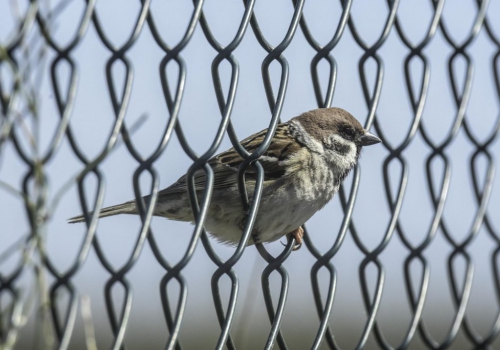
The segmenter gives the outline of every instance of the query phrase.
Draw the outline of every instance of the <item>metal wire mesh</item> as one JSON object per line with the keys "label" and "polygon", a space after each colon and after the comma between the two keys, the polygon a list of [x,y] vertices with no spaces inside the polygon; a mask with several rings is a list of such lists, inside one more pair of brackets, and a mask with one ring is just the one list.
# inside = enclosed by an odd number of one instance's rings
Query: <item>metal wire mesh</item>
{"label": "metal wire mesh", "polygon": [[[464,333],[469,345],[479,349],[491,347],[500,332],[500,278],[498,270],[500,235],[493,222],[496,215],[488,210],[494,181],[494,157],[498,156],[499,112],[496,106],[496,119],[489,134],[478,137],[472,130],[473,123],[483,123],[480,115],[469,116],[468,107],[474,75],[474,63],[469,51],[479,34],[484,33],[495,51],[490,60],[492,88],[500,103],[500,38],[491,25],[499,15],[488,12],[489,0],[470,0],[475,6],[474,22],[466,39],[461,42],[455,40],[443,16],[444,0],[428,0],[432,15],[424,35],[415,44],[405,34],[403,17],[398,13],[400,0],[387,0],[385,22],[373,44],[368,44],[357,29],[356,17],[351,14],[353,1],[341,0],[339,20],[326,45],[319,43],[310,30],[303,0],[292,1],[293,13],[279,43],[273,46],[266,38],[254,9],[255,0],[242,1],[244,10],[232,40],[225,46],[217,40],[204,13],[204,0],[195,1],[183,35],[176,43],[167,42],[168,33],[162,33],[157,26],[162,14],[154,11],[150,0],[141,0],[127,40],[118,46],[108,35],[94,0],[85,0],[73,38],[63,45],[54,39],[52,24],[64,13],[65,1],[47,11],[44,1],[26,1],[15,23],[14,35],[0,43],[0,90],[1,102],[0,157],[11,151],[25,166],[21,192],[29,234],[21,237],[22,254],[14,268],[0,273],[0,300],[11,306],[2,309],[1,340],[7,348],[15,345],[22,323],[23,306],[28,302],[21,286],[24,273],[35,264],[25,256],[37,255],[36,271],[46,270],[51,278],[47,297],[56,349],[70,349],[80,297],[73,281],[93,251],[109,276],[104,288],[105,301],[112,333],[111,349],[123,349],[131,311],[133,286],[128,277],[147,244],[164,273],[160,283],[161,306],[166,322],[166,349],[183,349],[181,332],[188,299],[188,284],[183,275],[200,241],[216,268],[211,279],[211,292],[220,329],[215,349],[235,349],[234,323],[240,284],[234,268],[241,259],[248,241],[258,209],[263,179],[263,170],[258,160],[268,146],[282,114],[290,73],[286,52],[300,30],[315,54],[309,66],[317,107],[332,107],[339,68],[334,51],[342,40],[349,40],[363,51],[357,62],[365,106],[364,128],[373,128],[380,137],[387,152],[382,168],[387,203],[390,210],[390,220],[377,246],[369,247],[364,243],[358,222],[352,218],[361,177],[359,167],[355,170],[349,190],[343,189],[339,192],[344,218],[333,244],[324,252],[315,245],[306,229],[305,247],[316,260],[309,274],[319,322],[313,342],[307,347],[338,349],[337,336],[330,324],[339,275],[333,260],[350,234],[363,258],[359,267],[359,276],[366,317],[355,348],[365,348],[371,335],[382,349],[406,349],[418,337],[428,349],[442,349],[456,344],[458,332]],[[142,222],[134,247],[126,261],[117,266],[107,256],[97,230],[97,215],[86,215],[86,234],[72,264],[63,271],[43,249],[43,239],[53,208],[49,200],[49,184],[44,167],[56,158],[62,142],[69,142],[73,155],[84,165],[76,179],[81,210],[85,213],[102,208],[104,197],[104,173],[101,165],[121,139],[137,165],[132,181]],[[253,203],[245,202],[248,215],[241,241],[229,258],[223,258],[217,253],[203,228],[213,184],[213,172],[206,162],[217,153],[226,133],[245,161],[239,172],[240,185],[244,192],[243,175],[247,167],[254,167],[257,174]],[[197,218],[190,241],[178,262],[174,263],[166,256],[151,227],[153,209],[159,188],[160,172],[154,166],[175,134],[192,164],[187,172],[190,198]],[[79,145],[71,119],[77,93],[78,79],[75,51],[86,39],[91,26],[108,54],[105,75],[114,117],[105,146],[97,155],[89,158]],[[124,123],[132,92],[133,69],[130,51],[147,28],[164,56],[158,68],[168,116],[163,117],[164,129],[155,149],[145,156],[137,148],[131,135],[134,128]],[[182,56],[197,29],[202,31],[207,42],[217,53],[211,64],[213,84],[221,118],[211,145],[201,155],[194,151],[184,133],[188,125],[179,118],[184,92],[189,66]],[[267,54],[262,62],[262,80],[269,108],[269,133],[255,153],[249,154],[240,144],[231,120],[240,74],[236,51],[244,38],[252,35]],[[26,92],[33,75],[25,61],[26,50],[39,43],[54,56],[49,62],[50,78],[59,120],[46,152],[33,152],[25,147],[22,119],[29,115],[43,124],[43,117],[29,101],[36,100],[38,91]],[[396,33],[406,52],[403,68],[408,100],[413,112],[408,130],[400,130],[401,142],[393,143],[382,125],[378,110],[384,79],[384,61],[380,53],[391,31]],[[411,316],[405,332],[397,344],[388,341],[378,317],[385,284],[385,272],[381,257],[390,242],[398,238],[405,248],[404,280]],[[431,79],[430,62],[426,50],[438,32],[443,36],[451,53],[448,58],[448,82],[454,98],[455,112],[445,137],[438,143],[430,134],[423,119]],[[444,214],[452,174],[450,152],[459,133],[464,133],[473,150],[470,160],[470,176],[476,202],[473,223],[460,241],[452,233]],[[265,348],[293,349],[281,327],[290,283],[285,263],[292,253],[293,244],[291,240],[280,254],[273,256],[262,243],[255,246],[266,264],[260,279],[270,326]],[[432,204],[432,218],[424,238],[415,244],[402,224],[400,216],[410,172],[407,149],[417,137],[422,138],[428,151],[425,164],[428,191]],[[428,249],[439,234],[443,236],[451,250],[446,255],[454,314],[441,341],[433,335],[422,316],[428,293],[431,271],[427,256]],[[470,294],[474,278],[473,259],[469,252],[471,244],[481,231],[491,237],[494,249],[490,255],[496,301],[490,301],[496,315],[487,334],[479,333],[468,315]],[[198,204],[193,181],[194,172],[201,169],[207,174],[208,184],[202,201]],[[150,174],[152,201],[147,205],[142,201],[141,176]],[[96,178],[95,200],[89,200],[86,184],[91,176]],[[123,303],[117,304],[113,291],[119,285],[124,292]],[[400,165],[398,182],[391,179],[391,166]],[[272,273],[278,273],[281,279],[278,289],[269,281]],[[279,79],[272,79],[271,65],[279,66]],[[69,69],[68,82],[62,82],[61,67]],[[40,34],[38,43],[27,42],[34,31]],[[221,291],[223,278],[230,278],[230,288]],[[230,67],[229,80],[222,71],[224,63]],[[57,302],[62,292],[69,296],[66,303]],[[322,285],[320,275],[327,270],[328,282]],[[436,162],[443,166],[442,177],[435,169]],[[116,66],[124,68],[123,76],[117,77]],[[420,274],[410,268],[415,263],[421,266]],[[173,283],[179,286],[179,293],[171,293]],[[319,65],[327,63],[327,77]],[[416,61],[422,65],[420,70],[413,69]],[[461,261],[465,261],[465,268],[457,268]],[[457,62],[465,62],[462,70]],[[179,73],[171,74],[172,66]],[[465,72],[463,81],[457,77]]]}

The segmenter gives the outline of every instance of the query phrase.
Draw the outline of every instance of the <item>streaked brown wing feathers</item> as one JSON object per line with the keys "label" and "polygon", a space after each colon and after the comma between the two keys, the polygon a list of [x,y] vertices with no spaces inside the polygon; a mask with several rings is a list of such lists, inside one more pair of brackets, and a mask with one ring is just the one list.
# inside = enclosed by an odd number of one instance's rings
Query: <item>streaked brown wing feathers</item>
{"label": "streaked brown wing feathers", "polygon": [[[268,149],[259,160],[264,169],[265,174],[264,181],[270,181],[282,177],[286,170],[281,162],[302,147],[300,146],[288,132],[288,124],[284,123],[278,125],[277,130]],[[212,158],[209,162],[214,172],[214,189],[221,188],[225,188],[237,184],[237,174],[238,168],[243,159],[234,148],[232,148]],[[249,152],[255,151],[264,140],[267,129],[259,132],[245,139],[241,142],[242,146]],[[160,192],[160,194],[183,192],[187,190],[186,178],[183,175],[178,181]],[[206,185],[206,176],[204,170],[200,170],[195,173],[195,184],[196,190],[203,190]],[[255,178],[255,169],[251,166],[246,169],[246,176],[248,180]]]}

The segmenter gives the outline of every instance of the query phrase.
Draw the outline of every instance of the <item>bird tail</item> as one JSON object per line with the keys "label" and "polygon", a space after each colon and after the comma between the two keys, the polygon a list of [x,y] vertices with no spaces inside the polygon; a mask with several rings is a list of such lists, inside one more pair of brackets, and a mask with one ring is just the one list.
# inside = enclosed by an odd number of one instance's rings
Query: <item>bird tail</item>
{"label": "bird tail", "polygon": [[[99,218],[105,217],[122,214],[135,214],[137,213],[136,209],[136,205],[135,201],[130,201],[118,205],[107,207],[102,209],[99,214]],[[79,215],[68,219],[68,223],[77,223],[85,221],[84,215]],[[87,214],[92,215],[93,213],[92,211]]]}

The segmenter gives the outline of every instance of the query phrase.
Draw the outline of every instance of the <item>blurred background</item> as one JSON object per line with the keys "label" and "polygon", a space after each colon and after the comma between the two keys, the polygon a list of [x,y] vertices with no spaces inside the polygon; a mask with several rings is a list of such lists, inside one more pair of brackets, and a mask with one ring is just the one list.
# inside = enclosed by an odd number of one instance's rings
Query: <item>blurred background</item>
{"label": "blurred background", "polygon": [[[329,322],[336,343],[343,349],[380,347],[363,298],[360,274],[365,274],[370,297],[383,288],[376,312],[377,325],[392,348],[400,346],[411,329],[410,349],[426,348],[425,335],[437,344],[448,341],[451,349],[471,349],[490,336],[487,346],[498,347],[500,296],[497,255],[500,245],[500,188],[493,169],[500,153],[498,138],[499,112],[500,1],[455,0],[451,1],[305,1],[302,11],[312,37],[323,47],[332,39],[341,21],[343,6],[350,6],[350,25],[346,25],[337,44],[329,48],[337,66],[332,106],[343,107],[362,122],[384,138],[384,144],[364,149],[361,157],[359,185],[352,217],[359,243],[350,230],[331,261],[337,272],[335,298]],[[117,118],[109,89],[121,97],[127,74],[131,74],[129,99],[124,99],[124,121],[139,156],[150,157],[159,145],[170,117],[161,83],[163,51],[153,37],[150,24],[138,25],[141,9],[148,5],[159,35],[173,48],[184,36],[195,7],[191,1],[97,1],[93,10],[101,27],[97,29],[95,17],[82,27],[81,20],[92,1],[11,1],[0,1],[0,77],[2,101],[0,152],[0,296],[2,344],[19,349],[68,348],[110,348],[117,344],[108,315],[114,312],[119,319],[126,296],[122,283],[113,284],[111,302],[106,304],[104,289],[112,278],[96,254],[95,246],[75,265],[85,239],[90,237],[85,224],[67,225],[67,218],[83,213],[76,178],[85,168],[69,141],[69,130],[83,156],[92,161],[105,150]],[[193,35],[180,53],[187,71],[178,119],[190,147],[200,155],[210,148],[222,119],[213,84],[212,64],[217,54],[197,22]],[[276,48],[289,32],[294,34],[282,54],[290,69],[280,117],[283,122],[317,106],[310,64],[316,54],[300,27],[290,30],[295,8],[292,0],[255,1],[254,15],[267,42]],[[134,291],[122,343],[129,349],[163,349],[170,335],[161,303],[160,282],[166,273],[146,240],[125,279]],[[178,340],[184,349],[215,349],[221,330],[212,298],[211,279],[217,268],[199,241],[191,259],[181,273],[187,283],[187,300]],[[239,139],[268,127],[272,116],[264,88],[262,66],[267,54],[249,24],[241,42],[231,54],[240,66],[231,120]],[[250,246],[233,268],[240,282],[231,335],[237,349],[264,349],[271,327],[262,293],[261,276],[267,262]],[[306,246],[290,255],[283,265],[290,277],[281,330],[289,349],[311,349],[320,324],[311,286],[311,270],[317,259]],[[103,186],[103,207],[134,199],[133,175],[139,166],[120,137],[98,165]],[[95,236],[111,268],[123,269],[137,245],[142,222],[138,216],[119,216],[98,220]],[[242,1],[205,0],[202,11],[215,39],[223,46],[230,44],[243,20],[245,5]],[[194,226],[154,217],[150,228],[166,261],[176,265],[186,253]],[[338,196],[306,224],[311,242],[323,255],[337,240],[345,214]],[[154,166],[161,190],[177,180],[193,163],[174,132]],[[424,276],[423,259],[427,263],[422,312],[417,331],[410,328],[414,314],[407,283],[417,296]],[[82,190],[90,210],[94,206],[99,180],[92,172],[84,177]],[[61,143],[52,143],[62,120],[56,90],[60,92],[62,105],[68,103],[69,129],[63,126]],[[317,66],[318,81],[324,95],[330,80],[330,65],[323,58]],[[278,93],[283,66],[274,60],[268,71],[275,97]],[[70,330],[63,343],[53,324],[55,316],[63,323],[69,309],[75,316],[64,329]],[[226,99],[233,68],[224,60],[218,69]],[[165,69],[170,90],[175,92],[180,67],[172,60]],[[275,306],[280,295],[281,278],[276,271],[268,278]],[[328,292],[330,275],[324,267],[317,273],[323,302]],[[129,72],[99,37],[98,29],[131,65]],[[232,281],[224,275],[219,284],[225,311],[229,299]],[[225,261],[236,249],[210,239],[213,249]],[[166,289],[174,312],[181,288],[172,280]],[[383,269],[382,282],[376,263],[362,264],[367,255],[359,245],[374,253]],[[142,194],[149,194],[153,177],[145,171],[139,179]],[[393,13],[410,44],[423,46],[412,53],[394,25]],[[279,241],[264,246],[274,257],[285,249]],[[27,203],[38,208],[36,222],[30,221]],[[351,174],[343,185],[348,195],[356,178]],[[27,23],[18,46],[13,46],[22,23]],[[217,152],[232,147],[226,134]],[[43,166],[36,162],[50,150],[55,150]],[[78,270],[66,281],[59,278],[75,266]],[[430,30],[435,13],[440,21],[435,31]],[[22,182],[31,169],[37,169],[26,185]],[[417,104],[412,104],[408,87],[412,86]],[[422,81],[426,79],[425,94],[419,98]],[[453,284],[458,285],[458,302],[454,299]],[[366,52],[375,52],[375,58],[362,59]],[[66,94],[74,78],[75,93]],[[441,193],[442,217],[436,203]],[[64,51],[76,36],[74,49]],[[362,79],[366,79],[367,97],[363,93]],[[49,36],[60,52],[46,42]],[[394,206],[399,195],[402,201],[399,209]],[[325,339],[319,348],[331,348]],[[411,273],[405,275],[405,261]]]}

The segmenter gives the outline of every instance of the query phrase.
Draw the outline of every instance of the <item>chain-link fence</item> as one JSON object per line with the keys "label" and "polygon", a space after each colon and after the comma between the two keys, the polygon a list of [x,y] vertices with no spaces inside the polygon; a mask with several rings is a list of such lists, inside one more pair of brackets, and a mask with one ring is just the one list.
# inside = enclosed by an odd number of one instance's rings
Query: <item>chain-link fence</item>
{"label": "chain-link fence", "polygon": [[[0,329],[2,348],[114,348],[220,349],[455,348],[493,348],[500,330],[499,222],[500,198],[494,163],[499,154],[500,103],[500,5],[498,1],[352,1],[226,2],[78,1],[9,0],[0,4],[0,160],[1,210]],[[259,205],[258,200],[244,203],[248,214],[242,241],[237,247],[225,247],[209,239],[203,228],[209,196],[197,204],[194,186],[188,186],[197,220],[195,227],[152,217],[152,208],[138,198],[168,186],[187,170],[189,180],[200,168],[208,175],[206,194],[212,191],[213,175],[206,161],[231,145],[245,153],[238,140],[310,109],[330,106],[343,106],[383,140],[383,147],[364,151],[360,166],[348,177],[336,198],[307,225],[304,247],[295,253],[292,241],[245,248]],[[138,200],[140,215],[98,220],[97,215],[87,215],[85,225],[66,225],[69,217],[134,198]],[[257,174],[257,190],[264,177],[258,159],[271,142],[268,137],[253,154],[247,154],[240,172],[252,166]]]}

